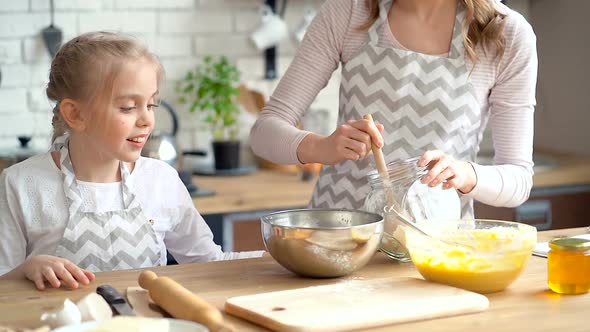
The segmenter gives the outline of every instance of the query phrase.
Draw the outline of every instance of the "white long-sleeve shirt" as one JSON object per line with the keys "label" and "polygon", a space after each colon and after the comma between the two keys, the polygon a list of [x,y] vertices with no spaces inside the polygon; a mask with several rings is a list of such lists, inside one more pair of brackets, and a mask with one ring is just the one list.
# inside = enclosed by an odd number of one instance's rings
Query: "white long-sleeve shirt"
{"label": "white long-sleeve shirt", "polygon": [[[10,271],[25,261],[28,257],[42,254],[53,255],[64,232],[69,215],[63,184],[62,173],[55,164],[49,152],[28,159],[3,171],[0,180],[0,275]],[[161,264],[166,265],[166,248],[179,263],[258,257],[262,256],[262,251],[235,253],[224,253],[219,246],[214,243],[212,232],[194,206],[191,198],[175,169],[162,161],[141,157],[137,162],[134,169],[128,178],[130,188],[138,198],[147,218],[152,219],[161,251]],[[123,209],[121,182],[109,183],[92,183],[77,181],[84,201],[83,210],[89,212],[102,212]]]}
{"label": "white long-sleeve shirt", "polygon": [[[502,4],[496,3],[500,12],[507,14],[505,32],[506,47],[502,59],[494,58],[494,52],[484,53],[481,45],[476,49],[481,61],[474,66],[470,60],[466,59],[468,69],[472,70],[470,77],[482,112],[484,126],[489,122],[492,132],[495,155],[495,166],[473,165],[478,179],[475,188],[466,195],[489,205],[511,207],[518,206],[528,199],[532,185],[533,163],[532,159],[535,92],[537,72],[536,38],[531,26],[521,15]],[[369,16],[365,0],[327,0],[308,29],[295,57],[251,131],[251,145],[255,153],[268,160],[284,164],[299,164],[297,149],[300,143],[309,132],[296,128],[301,118],[317,95],[327,84],[332,74],[338,67],[353,58],[366,42],[368,33],[356,30]],[[388,29],[382,29],[379,46],[403,48]]]}

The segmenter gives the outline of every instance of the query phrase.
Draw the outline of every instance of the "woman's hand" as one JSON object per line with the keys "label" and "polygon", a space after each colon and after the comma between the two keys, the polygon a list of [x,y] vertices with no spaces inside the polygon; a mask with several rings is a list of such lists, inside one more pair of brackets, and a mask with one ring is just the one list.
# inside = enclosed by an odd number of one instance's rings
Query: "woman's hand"
{"label": "woman's hand", "polygon": [[381,134],[384,128],[380,123],[376,125],[364,119],[358,120],[350,120],[346,123],[338,127],[330,136],[322,137],[318,135],[310,134],[302,141],[298,148],[297,153],[299,160],[303,163],[309,163],[316,162],[328,165],[334,165],[345,160],[357,160],[367,157],[371,151],[371,141],[375,142],[376,146],[383,147],[383,140]]}
{"label": "woman's hand", "polygon": [[454,159],[453,157],[438,150],[432,150],[424,153],[418,162],[419,166],[424,166],[429,165],[429,172],[421,178],[422,183],[427,184],[432,187],[436,186],[443,183],[443,189],[447,189],[454,188],[465,194],[471,192],[477,183],[476,173],[472,165],[468,162]]}
{"label": "woman's hand", "polygon": [[68,260],[59,257],[46,255],[40,255],[31,257],[18,267],[27,279],[31,280],[39,290],[45,290],[45,281],[48,281],[51,286],[58,289],[63,283],[66,287],[74,288],[78,288],[79,284],[88,285],[95,277],[93,273],[80,268]]}

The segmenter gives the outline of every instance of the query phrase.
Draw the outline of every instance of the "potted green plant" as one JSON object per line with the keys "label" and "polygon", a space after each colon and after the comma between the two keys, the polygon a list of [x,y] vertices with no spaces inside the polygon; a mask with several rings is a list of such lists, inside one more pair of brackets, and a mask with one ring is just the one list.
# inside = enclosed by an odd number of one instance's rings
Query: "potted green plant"
{"label": "potted green plant", "polygon": [[240,142],[238,138],[238,119],[240,111],[235,100],[239,92],[238,85],[240,74],[235,66],[229,62],[225,56],[221,56],[215,59],[211,56],[206,56],[201,64],[197,65],[193,70],[189,70],[183,79],[177,83],[176,90],[179,95],[179,103],[188,104],[190,112],[202,112],[206,114],[205,120],[211,127],[213,135],[213,150],[216,169],[233,169],[239,167],[240,152]]}

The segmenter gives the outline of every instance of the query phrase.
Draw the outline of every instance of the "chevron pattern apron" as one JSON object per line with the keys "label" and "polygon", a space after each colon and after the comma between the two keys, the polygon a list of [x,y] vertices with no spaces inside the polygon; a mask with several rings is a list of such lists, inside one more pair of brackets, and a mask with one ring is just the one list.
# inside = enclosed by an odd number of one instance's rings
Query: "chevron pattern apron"
{"label": "chevron pattern apron", "polygon": [[[445,57],[423,54],[396,48],[379,47],[379,31],[388,27],[388,14],[392,0],[380,0],[380,17],[368,31],[368,42],[355,57],[343,65],[340,91],[339,126],[351,119],[360,119],[366,114],[371,114],[374,120],[385,126],[383,152],[387,163],[420,156],[427,150],[438,149],[458,159],[473,161],[479,149],[481,124],[481,109],[469,79],[469,72],[465,63],[461,29],[464,13],[462,6],[458,6],[449,56]],[[323,166],[310,203],[312,207],[361,209],[370,189],[366,177],[367,173],[375,168],[373,158],[369,157],[358,161],[345,161],[334,166]],[[473,201],[461,196],[462,218],[473,218]]]}
{"label": "chevron pattern apron", "polygon": [[63,184],[69,211],[69,218],[62,238],[56,250],[55,255],[69,260],[84,269],[95,272],[148,267],[160,265],[162,253],[153,227],[145,216],[138,199],[129,188],[127,181],[129,173],[124,163],[120,163],[124,209],[119,211],[111,211],[100,213],[82,211],[82,197],[75,176],[69,155],[68,144],[69,140],[67,135],[56,139],[51,150],[60,151],[60,161],[63,178]]}

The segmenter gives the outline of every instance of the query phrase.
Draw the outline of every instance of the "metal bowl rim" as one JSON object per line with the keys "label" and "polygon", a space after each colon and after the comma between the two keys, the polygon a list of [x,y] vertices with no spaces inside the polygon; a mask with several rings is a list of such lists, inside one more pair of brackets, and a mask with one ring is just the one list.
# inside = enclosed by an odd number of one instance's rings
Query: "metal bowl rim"
{"label": "metal bowl rim", "polygon": [[[317,209],[313,208],[303,208],[301,209],[291,209],[278,211],[267,214],[260,218],[261,222],[265,224],[269,225],[273,227],[279,227],[287,229],[297,229],[320,230],[340,230],[353,229],[365,227],[370,225],[374,225],[384,223],[384,219],[381,215],[362,210],[343,209],[329,208],[321,208]],[[304,212],[312,212],[310,211],[321,212],[341,212],[358,213],[366,215],[374,216],[379,220],[359,225],[348,226],[328,227],[316,227],[294,226],[278,225],[270,222],[268,219],[269,218],[276,215],[285,213]]]}

